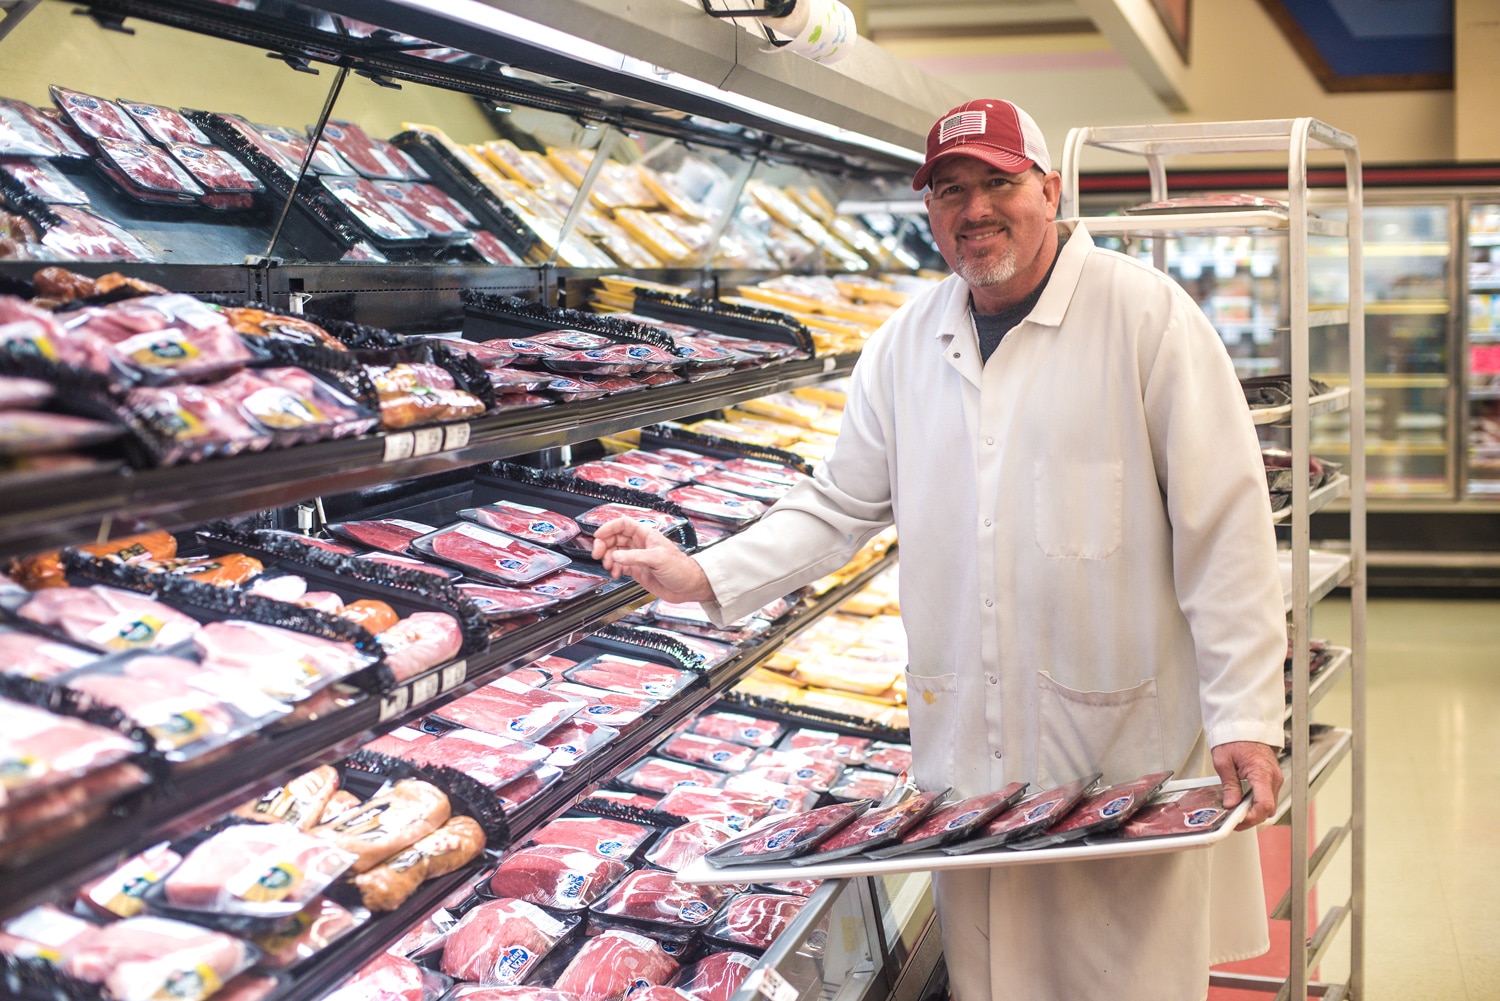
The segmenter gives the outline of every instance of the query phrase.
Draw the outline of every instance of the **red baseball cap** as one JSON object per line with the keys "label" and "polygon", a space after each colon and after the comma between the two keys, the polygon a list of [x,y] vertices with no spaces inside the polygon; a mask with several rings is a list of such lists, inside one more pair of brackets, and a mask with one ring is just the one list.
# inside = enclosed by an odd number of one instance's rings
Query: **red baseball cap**
{"label": "red baseball cap", "polygon": [[912,186],[917,191],[928,186],[932,170],[940,159],[955,155],[972,156],[1008,173],[1020,173],[1037,165],[1044,173],[1052,171],[1051,162],[1043,136],[1035,121],[1023,110],[1008,101],[996,99],[976,99],[954,108],[934,124],[927,137],[926,160],[913,179]]}

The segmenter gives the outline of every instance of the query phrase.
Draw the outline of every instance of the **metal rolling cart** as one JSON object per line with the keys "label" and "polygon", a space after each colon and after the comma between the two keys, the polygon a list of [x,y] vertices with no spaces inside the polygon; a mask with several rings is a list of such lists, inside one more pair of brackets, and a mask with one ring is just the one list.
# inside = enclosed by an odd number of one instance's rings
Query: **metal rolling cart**
{"label": "metal rolling cart", "polygon": [[[1284,540],[1282,567],[1291,639],[1291,696],[1285,719],[1292,733],[1288,777],[1274,822],[1290,825],[1292,866],[1289,890],[1270,917],[1290,920],[1291,960],[1287,977],[1214,974],[1210,982],[1222,987],[1274,992],[1278,999],[1363,997],[1365,814],[1365,637],[1366,615],[1364,417],[1365,390],[1361,160],[1355,138],[1315,119],[1299,119],[1129,127],[1080,128],[1070,131],[1062,162],[1062,218],[1077,217],[1080,158],[1086,146],[1143,157],[1150,176],[1153,203],[1168,199],[1164,157],[1188,154],[1282,153],[1287,157],[1287,209],[1202,210],[1081,218],[1092,234],[1151,239],[1156,266],[1163,267],[1167,237],[1184,235],[1281,233],[1286,236],[1289,295],[1291,403],[1286,407],[1255,411],[1256,424],[1290,424],[1293,477],[1292,505],[1277,518]],[[1309,629],[1313,604],[1341,585],[1351,593],[1351,649],[1332,651],[1315,680],[1310,677]],[[1349,303],[1343,308],[1310,310],[1308,251],[1312,240],[1334,240],[1347,243]],[[1311,491],[1308,462],[1314,419],[1347,411],[1348,468],[1328,486]],[[1309,213],[1307,176],[1309,151],[1341,152],[1345,173],[1343,220],[1324,219]],[[1332,826],[1311,852],[1310,809],[1314,797],[1346,757],[1351,759],[1352,807],[1347,821]],[[1348,389],[1310,396],[1310,342],[1316,333],[1332,342],[1339,326],[1347,328]],[[1308,896],[1345,840],[1350,842],[1350,895],[1347,901],[1327,908],[1314,927]],[[1348,494],[1350,546],[1345,553],[1313,549],[1309,520],[1313,511]],[[1329,730],[1313,740],[1308,729],[1314,707],[1346,672],[1350,680],[1352,730]],[[1346,919],[1350,920],[1349,979],[1334,983],[1310,981]]]}

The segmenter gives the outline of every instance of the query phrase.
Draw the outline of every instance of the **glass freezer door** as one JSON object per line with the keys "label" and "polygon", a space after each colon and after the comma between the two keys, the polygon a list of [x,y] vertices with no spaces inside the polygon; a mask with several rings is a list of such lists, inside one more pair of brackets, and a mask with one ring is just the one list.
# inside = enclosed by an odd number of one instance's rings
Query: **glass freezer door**
{"label": "glass freezer door", "polygon": [[1500,203],[1470,203],[1467,214],[1466,297],[1467,427],[1466,495],[1473,497],[1500,497]]}

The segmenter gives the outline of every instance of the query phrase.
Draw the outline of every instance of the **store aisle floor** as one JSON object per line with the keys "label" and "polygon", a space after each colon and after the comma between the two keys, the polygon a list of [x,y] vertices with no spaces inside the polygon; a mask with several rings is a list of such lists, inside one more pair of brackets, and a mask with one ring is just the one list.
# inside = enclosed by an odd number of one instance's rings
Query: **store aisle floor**
{"label": "store aisle floor", "polygon": [[[1500,1001],[1500,799],[1493,795],[1500,782],[1500,602],[1378,599],[1370,602],[1368,699],[1369,757],[1366,1001]],[[1347,603],[1329,600],[1316,609],[1313,634],[1338,642],[1347,641]],[[1347,722],[1347,683],[1322,704],[1316,718],[1338,724]],[[1344,798],[1331,782],[1326,815],[1335,823]],[[1319,906],[1335,902],[1347,892],[1328,881]]]}

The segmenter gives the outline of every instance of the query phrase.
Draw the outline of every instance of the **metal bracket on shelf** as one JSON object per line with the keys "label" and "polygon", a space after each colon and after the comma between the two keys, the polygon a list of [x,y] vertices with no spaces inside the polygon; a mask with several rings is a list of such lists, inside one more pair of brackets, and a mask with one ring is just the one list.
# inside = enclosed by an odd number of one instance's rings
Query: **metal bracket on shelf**
{"label": "metal bracket on shelf", "polygon": [[611,125],[605,125],[601,138],[594,151],[594,156],[578,188],[577,193],[560,229],[545,264],[554,265],[564,245],[573,232],[584,208],[587,204],[594,184],[611,154],[621,134]]}
{"label": "metal bracket on shelf", "polygon": [[[719,10],[712,7],[709,0],[700,0],[704,11],[712,17],[723,19],[750,18],[760,19],[769,18],[780,18],[788,16],[795,10],[798,0],[765,0],[766,6],[762,8],[729,9]],[[773,47],[780,48],[790,43],[791,39],[779,39],[766,25],[761,24],[761,28],[767,40]]]}
{"label": "metal bracket on shelf", "polygon": [[29,14],[40,5],[41,0],[0,0],[0,12],[4,15],[0,22],[0,39],[4,38]]}

